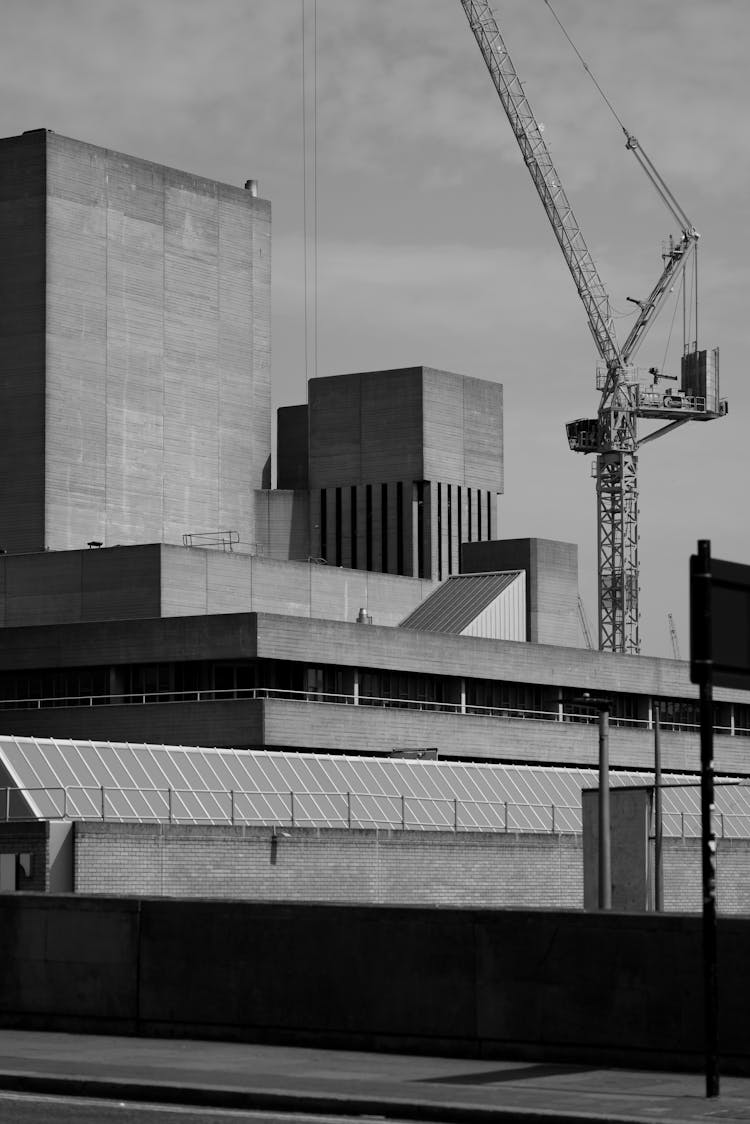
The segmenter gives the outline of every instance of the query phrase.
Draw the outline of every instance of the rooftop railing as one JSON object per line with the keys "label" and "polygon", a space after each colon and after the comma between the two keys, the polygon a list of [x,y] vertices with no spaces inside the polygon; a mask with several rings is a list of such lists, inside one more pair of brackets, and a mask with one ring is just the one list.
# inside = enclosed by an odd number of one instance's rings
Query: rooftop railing
{"label": "rooftop railing", "polygon": [[[25,822],[39,820],[78,820],[123,823],[161,823],[189,825],[294,827],[508,833],[581,834],[581,805],[453,797],[425,797],[401,792],[327,791],[158,788],[71,785],[63,786],[0,789],[0,822]],[[663,814],[663,835],[674,838],[696,838],[701,836],[700,811],[672,811]],[[716,827],[719,838],[750,838],[750,813],[716,813]]]}
{"label": "rooftop railing", "polygon": [[[297,690],[270,687],[236,688],[200,688],[157,690],[142,690],[116,694],[87,693],[67,696],[35,696],[0,699],[0,710],[15,710],[102,706],[246,701],[275,699],[308,703],[326,703],[415,710],[511,720],[558,722],[597,725],[598,714],[566,709],[567,703],[542,710],[516,706],[487,706],[471,703],[332,692],[317,689]],[[699,732],[699,724],[668,717],[661,713],[660,724],[662,732]],[[610,714],[609,724],[613,728],[652,729],[649,718],[636,718]],[[717,725],[713,728],[718,734],[750,736],[750,728],[736,724],[733,726]]]}
{"label": "rooftop railing", "polygon": [[[0,822],[27,822],[39,819],[137,823],[159,822],[180,825],[311,827],[469,832],[581,834],[581,808],[574,805],[460,797],[429,797],[397,792],[387,794],[362,791],[320,791],[162,788],[138,788],[134,786],[69,786],[0,789]],[[699,837],[702,831],[699,811],[665,812],[662,831],[666,837],[683,838]],[[717,813],[717,833],[720,838],[750,838],[750,813]]]}

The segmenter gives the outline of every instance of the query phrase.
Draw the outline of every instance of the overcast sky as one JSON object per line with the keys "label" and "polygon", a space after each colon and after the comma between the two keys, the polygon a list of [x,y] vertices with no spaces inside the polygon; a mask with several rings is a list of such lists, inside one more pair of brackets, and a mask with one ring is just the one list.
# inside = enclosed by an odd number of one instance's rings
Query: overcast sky
{"label": "overcast sky", "polygon": [[[505,386],[506,492],[501,504],[502,537],[541,536],[578,543],[582,594],[593,626],[596,618],[596,511],[590,459],[569,452],[563,423],[596,412],[595,353],[584,314],[458,0],[317,0],[317,56],[313,36],[314,0],[306,0],[305,102],[301,0],[5,0],[0,8],[0,136],[41,127],[237,185],[254,176],[273,207],[273,405],[305,401],[307,376],[423,364],[498,381]],[[690,425],[643,449],[640,457],[642,630],[645,653],[671,655],[667,613],[674,614],[682,657],[688,656],[688,558],[699,538],[711,538],[714,555],[750,563],[747,355],[750,140],[747,45],[750,40],[750,3],[741,0],[556,0],[555,9],[630,130],[638,137],[701,234],[699,345],[721,347],[722,394],[730,399],[730,416],[718,422]],[[660,245],[676,226],[624,145],[621,131],[566,43],[543,0],[496,0],[498,20],[616,311],[623,340],[635,308],[625,298],[645,296],[661,271]],[[679,370],[679,331],[666,350],[671,308],[639,354],[639,363]],[[304,183],[308,190],[308,344],[305,348]],[[303,177],[303,104],[307,105],[308,161]],[[312,245],[314,197],[317,201],[317,272]]]}

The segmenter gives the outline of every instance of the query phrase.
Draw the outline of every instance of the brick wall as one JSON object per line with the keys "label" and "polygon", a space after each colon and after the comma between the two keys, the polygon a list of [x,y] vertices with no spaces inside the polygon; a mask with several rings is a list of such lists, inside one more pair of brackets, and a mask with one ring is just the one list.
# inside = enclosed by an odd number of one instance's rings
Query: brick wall
{"label": "brick wall", "polygon": [[75,824],[75,888],[78,893],[151,894],[184,897],[227,897],[260,900],[363,902],[379,904],[436,904],[460,906],[582,907],[582,865],[580,836],[418,832],[286,828],[273,835],[270,828],[105,824],[92,822]]}
{"label": "brick wall", "polygon": [[[664,903],[666,911],[699,912],[702,908],[701,843],[699,839],[670,839],[664,841],[663,857],[664,879]],[[721,914],[750,914],[750,839],[718,839],[717,844],[717,909]]]}
{"label": "brick wall", "polygon": [[[583,908],[583,862],[580,835],[513,833],[467,833],[290,828],[234,827],[76,822],[74,890],[83,894],[114,894],[264,900],[480,907],[578,909]],[[668,839],[664,841],[665,909],[670,912],[699,912],[701,908],[700,839]],[[718,844],[718,908],[724,914],[750,914],[750,840],[720,840]],[[16,848],[0,838],[1,849],[31,850],[27,836]]]}

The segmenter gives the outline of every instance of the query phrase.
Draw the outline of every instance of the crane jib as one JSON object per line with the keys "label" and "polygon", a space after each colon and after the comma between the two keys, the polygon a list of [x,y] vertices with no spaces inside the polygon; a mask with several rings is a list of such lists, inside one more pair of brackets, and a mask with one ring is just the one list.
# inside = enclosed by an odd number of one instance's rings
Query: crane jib
{"label": "crane jib", "polygon": [[[596,454],[599,561],[599,648],[622,652],[640,651],[638,597],[637,418],[662,418],[671,422],[645,440],[666,432],[689,418],[704,420],[726,413],[726,403],[719,399],[718,353],[698,352],[696,304],[696,343],[683,357],[681,390],[663,394],[656,387],[662,372],[649,367],[653,382],[642,386],[632,360],[669,295],[683,278],[688,262],[694,262],[698,233],[639,143],[614,114],[626,137],[627,144],[682,230],[663,255],[663,271],[646,300],[636,302],[641,307],[623,348],[618,345],[609,296],[585,241],[488,0],[460,0],[465,13],[586,312],[588,324],[604,368],[596,386],[602,392],[596,417],[572,421],[566,428],[571,450]],[[613,107],[563,28],[564,33],[613,113]]]}

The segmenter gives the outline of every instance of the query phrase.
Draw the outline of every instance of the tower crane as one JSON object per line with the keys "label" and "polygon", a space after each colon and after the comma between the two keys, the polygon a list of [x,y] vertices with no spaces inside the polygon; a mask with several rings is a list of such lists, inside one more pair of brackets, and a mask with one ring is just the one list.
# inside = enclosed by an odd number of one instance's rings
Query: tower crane
{"label": "tower crane", "polygon": [[[699,234],[635,137],[623,126],[627,149],[633,153],[677,223],[680,232],[662,250],[663,271],[645,300],[635,302],[640,310],[622,347],[618,342],[609,297],[567,197],[488,0],[460,0],[465,13],[586,312],[588,322],[601,362],[596,375],[596,387],[601,394],[596,418],[578,419],[566,425],[569,446],[573,451],[596,455],[595,469],[598,535],[599,649],[636,654],[640,649],[639,625],[638,508],[637,455],[640,446],[692,420],[709,420],[727,413],[727,402],[719,398],[718,349],[699,351],[697,341],[683,343],[680,390],[664,393],[658,384],[665,376],[654,366],[647,373],[633,365],[636,354],[666,300],[696,256]],[[661,420],[663,426],[638,439],[638,418]]]}

